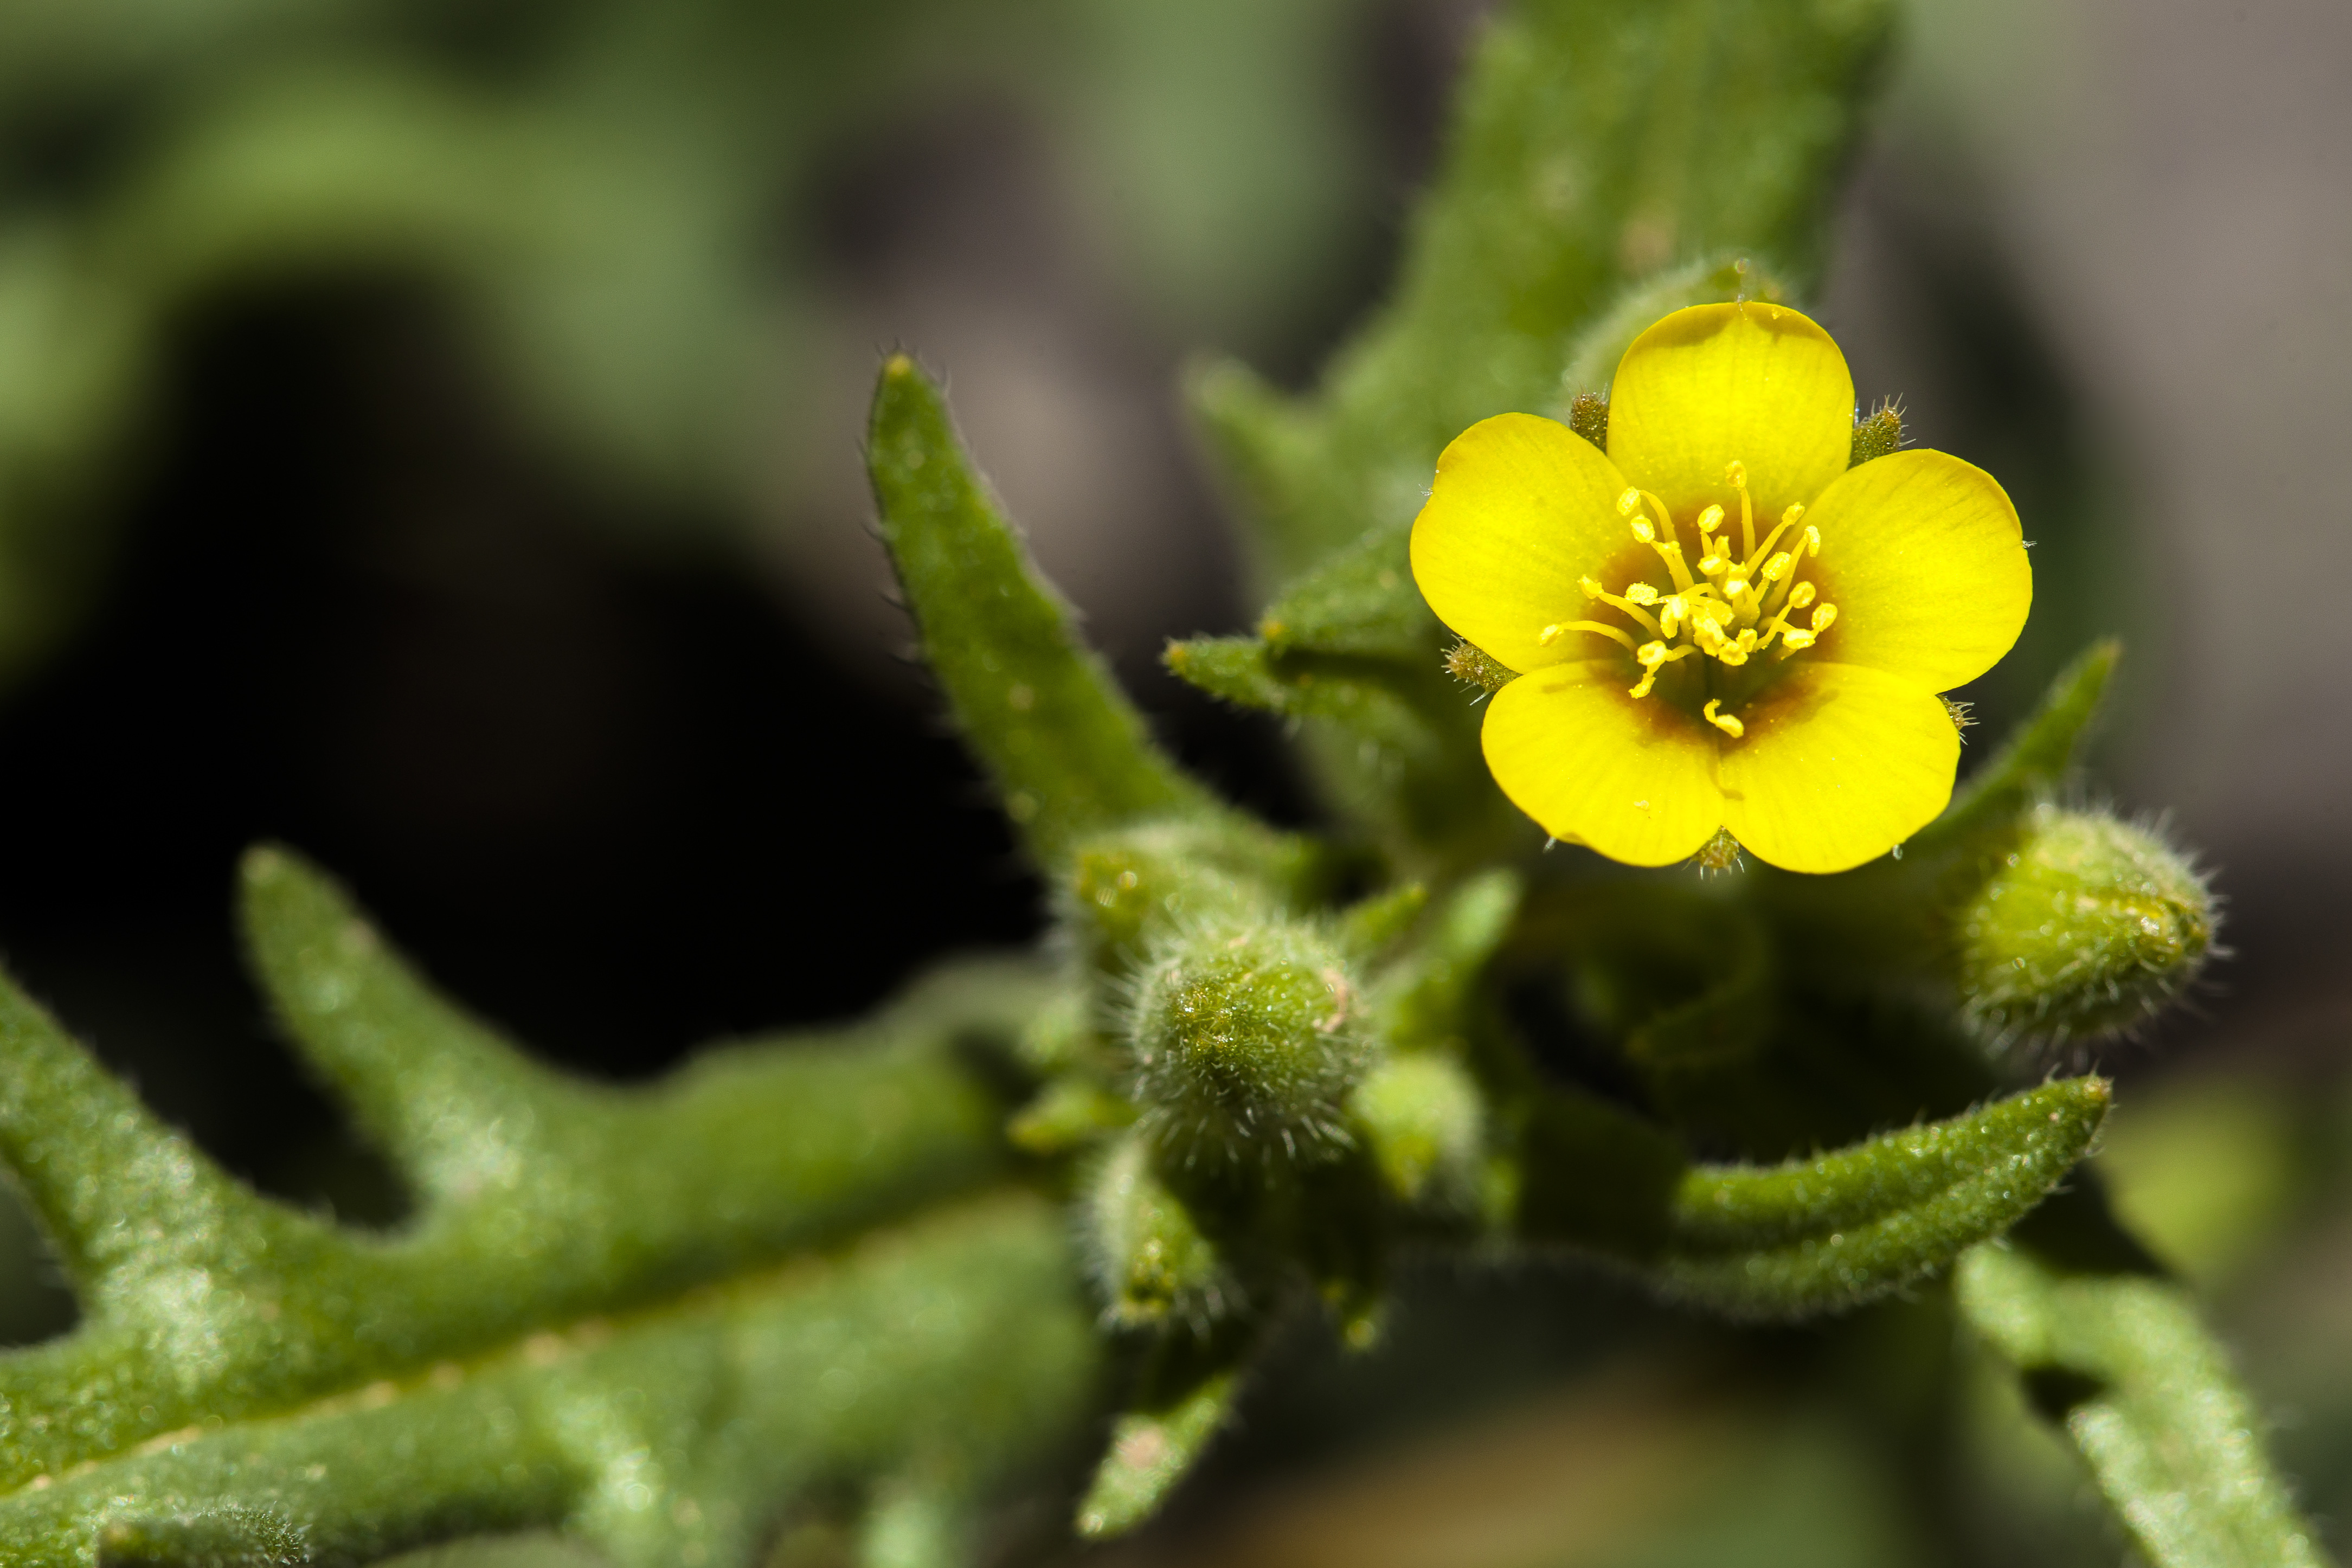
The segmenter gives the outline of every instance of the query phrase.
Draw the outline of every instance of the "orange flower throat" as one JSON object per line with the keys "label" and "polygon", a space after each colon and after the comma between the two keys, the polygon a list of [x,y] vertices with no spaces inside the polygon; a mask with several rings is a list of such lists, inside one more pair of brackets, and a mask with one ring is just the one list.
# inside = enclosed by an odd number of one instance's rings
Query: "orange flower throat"
{"label": "orange flower throat", "polygon": [[[1586,618],[1543,626],[1536,640],[1546,647],[1570,630],[1597,633],[1624,645],[1644,672],[1628,694],[1647,698],[1664,666],[1698,654],[1732,668],[1769,651],[1782,660],[1811,646],[1838,616],[1834,604],[1816,603],[1818,585],[1801,577],[1802,563],[1822,552],[1819,529],[1804,524],[1784,550],[1777,547],[1801,523],[1806,507],[1792,504],[1759,542],[1743,462],[1733,461],[1725,475],[1738,495],[1740,512],[1737,544],[1724,507],[1711,503],[1696,519],[1701,553],[1695,563],[1687,563],[1671,513],[1658,495],[1629,488],[1617,502],[1637,542],[1655,551],[1664,563],[1673,589],[1664,595],[1650,582],[1635,580],[1615,594],[1589,574],[1579,582],[1587,597],[1619,611],[1652,637],[1644,642],[1622,626]],[[1706,721],[1737,740],[1745,732],[1739,718],[1720,711],[1722,699],[1710,698],[1704,708]],[[1810,608],[1810,618],[1801,627],[1790,618]]]}

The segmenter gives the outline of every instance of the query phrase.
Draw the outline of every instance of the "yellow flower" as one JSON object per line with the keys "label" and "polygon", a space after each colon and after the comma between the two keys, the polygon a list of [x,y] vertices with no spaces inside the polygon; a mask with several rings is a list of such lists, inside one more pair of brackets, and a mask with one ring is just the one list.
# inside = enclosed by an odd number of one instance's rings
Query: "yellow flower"
{"label": "yellow flower", "polygon": [[1949,454],[1909,449],[1849,469],[1854,390],[1842,353],[1816,322],[1783,306],[1745,302],[1686,308],[1652,325],[1624,353],[1612,387],[1606,454],[1557,422],[1514,413],[1484,420],[1450,443],[1412,537],[1412,570],[1427,603],[1451,628],[1522,677],[1495,693],[1483,725],[1485,756],[1504,793],[1554,836],[1635,865],[1664,865],[1693,856],[1723,827],[1762,860],[1794,871],[1840,871],[1884,854],[1932,819],[1948,801],[1958,760],[1958,732],[1939,694],[1986,671],[2014,644],[2031,605],[2032,578],[2014,507],[1990,476]]}

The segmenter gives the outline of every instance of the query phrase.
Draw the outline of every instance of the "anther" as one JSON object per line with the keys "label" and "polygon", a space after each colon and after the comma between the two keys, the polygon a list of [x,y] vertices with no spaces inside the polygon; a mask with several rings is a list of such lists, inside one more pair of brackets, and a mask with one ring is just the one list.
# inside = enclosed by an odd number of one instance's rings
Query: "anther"
{"label": "anther", "polygon": [[1589,574],[1580,577],[1580,588],[1590,598],[1601,598],[1605,593],[1605,589],[1600,581]]}
{"label": "anther", "polygon": [[1792,585],[1788,596],[1789,606],[1792,609],[1801,609],[1811,604],[1817,595],[1817,586],[1813,582],[1802,581]]}
{"label": "anther", "polygon": [[1837,617],[1837,608],[1833,604],[1824,603],[1813,610],[1811,619],[1811,629],[1817,635],[1827,630]]}
{"label": "anther", "polygon": [[1807,509],[1802,502],[1791,504],[1784,512],[1780,521],[1782,526],[1793,526],[1805,513]]}
{"label": "anther", "polygon": [[1789,552],[1782,552],[1775,554],[1765,563],[1761,574],[1766,581],[1775,583],[1788,575],[1792,567],[1792,559]]}
{"label": "anther", "polygon": [[1720,713],[1721,699],[1710,699],[1705,706],[1704,716],[1707,721],[1735,739],[1744,736],[1744,724],[1738,717]]}
{"label": "anther", "polygon": [[1708,534],[1723,525],[1726,514],[1724,508],[1717,504],[1710,504],[1697,518],[1697,526],[1703,535]]}
{"label": "anther", "polygon": [[1660,596],[1655,588],[1647,583],[1637,582],[1628,585],[1623,596],[1632,604],[1646,606],[1656,604]]}
{"label": "anther", "polygon": [[1666,662],[1668,652],[1666,646],[1663,641],[1653,641],[1642,646],[1635,653],[1636,661],[1646,668],[1654,669]]}
{"label": "anther", "polygon": [[1811,556],[1817,557],[1821,552],[1822,544],[1819,531],[1816,526],[1809,525],[1804,530],[1804,536],[1808,552]]}
{"label": "anther", "polygon": [[1617,506],[1621,515],[1630,518],[1640,509],[1643,493],[1636,488],[1629,488],[1620,496]]}
{"label": "anther", "polygon": [[1736,489],[1744,489],[1747,484],[1747,473],[1743,462],[1736,459],[1727,464],[1725,472],[1727,481]]}
{"label": "anther", "polygon": [[1636,517],[1632,520],[1631,527],[1633,537],[1642,543],[1648,544],[1654,542],[1656,537],[1656,530],[1646,517]]}

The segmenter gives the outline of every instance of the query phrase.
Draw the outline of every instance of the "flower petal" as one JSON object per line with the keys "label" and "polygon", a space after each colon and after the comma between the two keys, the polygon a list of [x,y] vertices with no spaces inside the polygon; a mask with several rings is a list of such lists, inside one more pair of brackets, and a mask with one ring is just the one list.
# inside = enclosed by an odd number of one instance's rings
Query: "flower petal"
{"label": "flower petal", "polygon": [[1644,867],[1674,863],[1696,854],[1722,823],[1723,800],[1716,782],[1717,749],[1709,731],[1654,698],[1636,700],[1627,696],[1630,665],[1624,660],[1602,660],[1543,668],[1503,687],[1490,700],[1481,736],[1489,769],[1507,795],[1556,837],[1580,841],[1614,860]]}
{"label": "flower petal", "polygon": [[1752,301],[1691,307],[1670,314],[1646,330],[1624,353],[1611,387],[1608,453],[1631,483],[1658,494],[1679,523],[1713,502],[1739,516],[1737,493],[1724,478],[1727,463],[1744,463],[1759,522],[1769,527],[1790,503],[1810,503],[1849,466],[1854,408],[1853,380],[1843,355],[1827,333],[1809,318],[1784,307]]}
{"label": "flower petal", "polygon": [[1592,656],[1598,637],[1575,634],[1541,647],[1536,637],[1546,626],[1591,615],[1578,581],[1631,542],[1628,523],[1615,510],[1626,482],[1596,447],[1557,422],[1515,412],[1486,419],[1457,437],[1441,454],[1431,496],[1413,525],[1410,544],[1412,575],[1431,607],[1448,626],[1512,669],[1522,671]]}
{"label": "flower petal", "polygon": [[1944,691],[1984,673],[2011,647],[2025,624],[2032,599],[2032,574],[2015,508],[1991,476],[1958,458],[1929,449],[1890,454],[1853,469],[1825,490],[1806,518],[1822,531],[1822,554],[1806,572],[1822,579],[1822,596],[1838,604],[1839,620],[1819,646],[1824,658],[1896,674],[1932,691]]}
{"label": "flower petal", "polygon": [[1744,847],[1769,864],[1801,873],[1848,869],[1882,855],[1932,820],[1949,800],[1957,768],[1959,735],[1939,697],[1910,680],[1871,668],[1802,658],[1745,710],[1746,736],[1725,749],[1718,768],[1726,825]]}

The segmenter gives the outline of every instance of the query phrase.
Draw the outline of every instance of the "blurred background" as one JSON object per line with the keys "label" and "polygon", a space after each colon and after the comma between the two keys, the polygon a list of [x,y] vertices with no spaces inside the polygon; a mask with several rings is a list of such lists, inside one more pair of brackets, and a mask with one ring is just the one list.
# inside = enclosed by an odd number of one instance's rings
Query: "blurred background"
{"label": "blurred background", "polygon": [[[1166,637],[1242,627],[1257,602],[1177,391],[1195,355],[1230,353],[1298,388],[1383,291],[1409,199],[1438,159],[1451,81],[1486,8],[1472,0],[869,0],[868,5],[423,0],[0,3],[0,948],[11,968],[197,1140],[261,1186],[370,1224],[396,1220],[400,1195],[282,1056],[238,967],[227,892],[243,846],[283,837],[331,866],[442,983],[545,1055],[616,1078],[648,1075],[703,1040],[851,1016],[940,954],[1035,935],[1040,898],[915,668],[869,522],[857,441],[876,364],[901,346],[943,374],[970,445],[1093,633],[1189,763],[1278,819],[1307,809],[1272,726],[1209,706],[1157,669]],[[1974,695],[1992,737],[2092,636],[2123,633],[2131,660],[2096,783],[2127,811],[2158,813],[2219,871],[2235,952],[2193,1012],[2105,1062],[2130,1080],[2105,1163],[2129,1213],[2216,1298],[2318,1512],[2352,1511],[2352,1205],[2339,1188],[2352,1006],[2338,887],[2352,871],[2352,686],[2335,679],[2336,585],[2352,581],[2344,415],[2352,407],[2352,14],[2326,0],[1915,0],[1875,131],[1858,158],[1818,313],[1847,350],[1863,398],[1900,397],[1916,439],[1989,467],[2011,489],[2037,546],[2037,612],[2024,644]],[[1952,1331],[1927,1297],[1838,1332],[1737,1336],[1655,1316],[1599,1280],[1428,1276],[1412,1284],[1388,1351],[1343,1365],[1304,1333],[1210,1473],[1123,1563],[1590,1564],[2113,1561],[2072,1462],[1981,1378],[1959,1433],[1922,1429],[1910,1348]],[[37,1339],[71,1312],[20,1240],[0,1286],[0,1329]]]}

